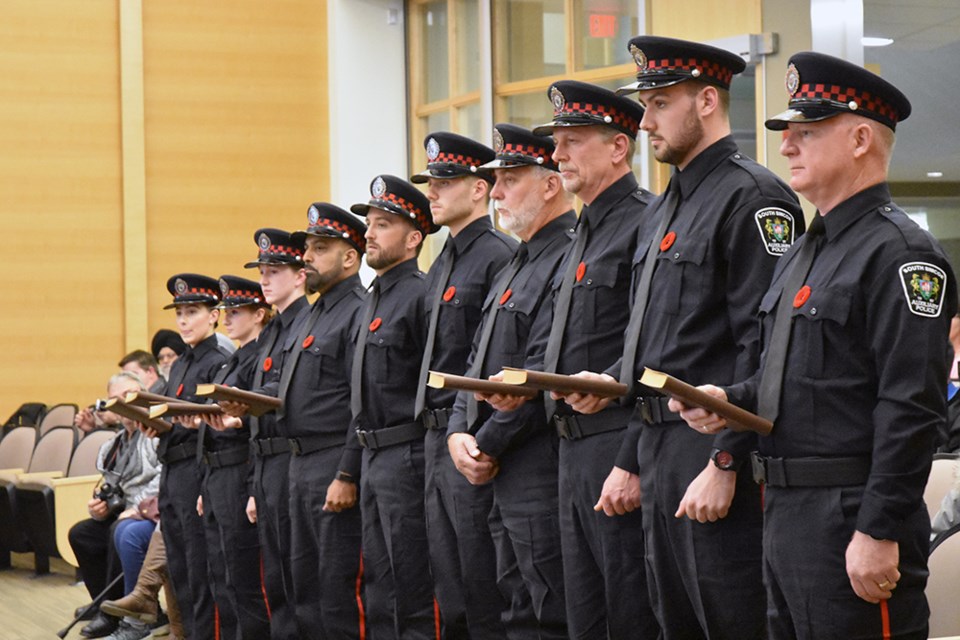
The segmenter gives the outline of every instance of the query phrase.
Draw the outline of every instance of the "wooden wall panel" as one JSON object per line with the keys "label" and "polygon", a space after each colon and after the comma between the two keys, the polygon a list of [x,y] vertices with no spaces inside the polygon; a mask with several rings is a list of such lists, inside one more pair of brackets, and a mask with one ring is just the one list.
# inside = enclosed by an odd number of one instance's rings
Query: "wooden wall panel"
{"label": "wooden wall panel", "polygon": [[[172,313],[161,308],[170,299],[164,284],[171,274],[185,270],[217,276],[223,273],[243,274],[242,264],[256,255],[253,233],[258,227],[304,228],[309,203],[329,198],[327,111],[326,17],[325,3],[312,0],[224,0],[193,2],[180,1],[144,2],[144,68],[149,330],[174,326]],[[371,78],[371,97],[376,82]],[[357,96],[358,100],[377,98]]]}
{"label": "wooden wall panel", "polygon": [[706,41],[743,34],[761,32],[761,0],[727,0],[723,3],[712,0],[687,0],[681,3],[674,0],[650,0],[649,6],[651,12],[650,33],[660,36],[681,38],[689,40]]}
{"label": "wooden wall panel", "polygon": [[123,350],[123,292],[117,5],[113,2],[73,2],[69,0],[4,0],[0,5],[0,143],[0,233],[7,276],[0,280],[0,299],[4,300],[0,331],[0,419],[4,419],[23,401],[84,402],[101,393]]}

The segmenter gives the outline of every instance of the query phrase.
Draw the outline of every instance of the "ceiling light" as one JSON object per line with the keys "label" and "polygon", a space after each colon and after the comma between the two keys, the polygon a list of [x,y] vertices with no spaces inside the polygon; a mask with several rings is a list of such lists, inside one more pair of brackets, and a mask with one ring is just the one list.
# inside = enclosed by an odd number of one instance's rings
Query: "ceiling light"
{"label": "ceiling light", "polygon": [[943,172],[937,171],[931,171],[926,173],[927,177],[932,178],[939,178],[943,177]]}
{"label": "ceiling light", "polygon": [[887,46],[893,43],[895,41],[891,38],[879,37],[862,37],[861,42],[862,46],[867,47],[880,47]]}

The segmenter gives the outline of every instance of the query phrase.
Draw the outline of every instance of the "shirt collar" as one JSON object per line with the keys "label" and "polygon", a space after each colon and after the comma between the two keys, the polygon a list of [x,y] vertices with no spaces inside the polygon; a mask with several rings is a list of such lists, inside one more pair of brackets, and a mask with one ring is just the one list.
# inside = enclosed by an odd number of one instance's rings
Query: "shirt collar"
{"label": "shirt collar", "polygon": [[595,228],[600,225],[607,214],[613,207],[625,197],[637,190],[638,186],[637,180],[632,172],[628,172],[609,186],[589,205],[584,205],[580,216],[588,216],[590,226]]}
{"label": "shirt collar", "polygon": [[472,222],[464,228],[455,236],[449,239],[448,243],[452,241],[458,255],[462,255],[473,242],[489,230],[493,228],[492,222],[489,216],[485,215]]}
{"label": "shirt collar", "polygon": [[307,299],[305,296],[301,295],[282,312],[279,314],[280,322],[284,328],[289,328],[297,316],[300,310],[307,306]]}
{"label": "shirt collar", "polygon": [[218,340],[215,334],[206,338],[194,347],[192,349],[194,361],[198,360],[207,352],[216,349],[218,345]]}
{"label": "shirt collar", "polygon": [[404,277],[419,270],[417,258],[415,257],[399,263],[394,266],[381,276],[376,279],[382,293],[387,290]]}
{"label": "shirt collar", "polygon": [[675,171],[673,178],[680,190],[681,199],[688,199],[709,173],[710,173],[725,159],[738,152],[738,147],[731,136],[725,136],[705,149],[694,158],[683,171]]}
{"label": "shirt collar", "polygon": [[529,259],[534,259],[559,236],[568,232],[572,232],[576,224],[576,216],[573,210],[570,210],[565,213],[552,220],[534,234],[534,236],[526,243]]}
{"label": "shirt collar", "polygon": [[[882,182],[859,192],[838,205],[823,217],[827,241],[831,241],[842,234],[844,230],[866,215],[874,211],[891,200],[888,183]],[[821,215],[818,211],[816,215]]]}
{"label": "shirt collar", "polygon": [[324,306],[324,308],[331,308],[357,286],[361,286],[360,279],[358,274],[353,274],[335,284],[331,287],[318,298],[316,304]]}

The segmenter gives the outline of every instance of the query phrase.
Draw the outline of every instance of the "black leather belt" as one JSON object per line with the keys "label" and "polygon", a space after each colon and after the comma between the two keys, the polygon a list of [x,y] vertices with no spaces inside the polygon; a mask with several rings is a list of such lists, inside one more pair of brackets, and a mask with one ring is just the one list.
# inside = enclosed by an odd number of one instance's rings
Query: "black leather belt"
{"label": "black leather belt", "polygon": [[362,447],[372,450],[377,450],[423,438],[426,431],[423,425],[418,421],[397,426],[374,430],[357,430],[357,437]]}
{"label": "black leather belt", "polygon": [[343,445],[345,444],[345,434],[337,434],[322,434],[292,438],[288,440],[290,450],[294,455],[299,456],[308,454],[317,451]]}
{"label": "black leather belt", "polygon": [[630,413],[616,410],[606,411],[590,415],[554,415],[551,421],[559,437],[568,440],[577,440],[602,433],[625,429]]}
{"label": "black leather belt", "polygon": [[858,485],[865,484],[869,476],[872,461],[867,457],[824,458],[817,457],[801,458],[779,458],[765,457],[753,452],[751,458],[754,479],[757,483],[775,487],[820,487]]}
{"label": "black leather belt", "polygon": [[183,460],[189,458],[195,458],[197,443],[183,443],[175,446],[168,447],[160,461],[164,464],[169,465]]}
{"label": "black leather belt", "polygon": [[645,396],[638,398],[637,402],[641,415],[645,422],[649,424],[658,424],[677,421],[681,419],[678,413],[670,411],[668,407],[669,398],[662,396]]}
{"label": "black leather belt", "polygon": [[440,409],[426,409],[421,415],[421,421],[426,430],[439,430],[446,431],[450,415],[453,410],[446,408]]}
{"label": "black leather belt", "polygon": [[246,445],[243,445],[229,449],[204,452],[203,461],[211,468],[220,468],[238,465],[247,462],[250,458],[250,446]]}
{"label": "black leather belt", "polygon": [[289,441],[285,438],[276,437],[274,438],[260,438],[252,440],[250,444],[251,452],[255,455],[266,457],[289,452],[290,448]]}

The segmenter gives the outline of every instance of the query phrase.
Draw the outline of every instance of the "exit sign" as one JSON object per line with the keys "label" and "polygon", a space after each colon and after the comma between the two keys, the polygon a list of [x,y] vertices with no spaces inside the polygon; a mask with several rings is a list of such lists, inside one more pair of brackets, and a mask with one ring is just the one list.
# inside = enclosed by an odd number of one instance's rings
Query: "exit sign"
{"label": "exit sign", "polygon": [[616,34],[616,16],[607,14],[591,14],[589,18],[589,32],[591,37],[602,38],[613,38]]}

